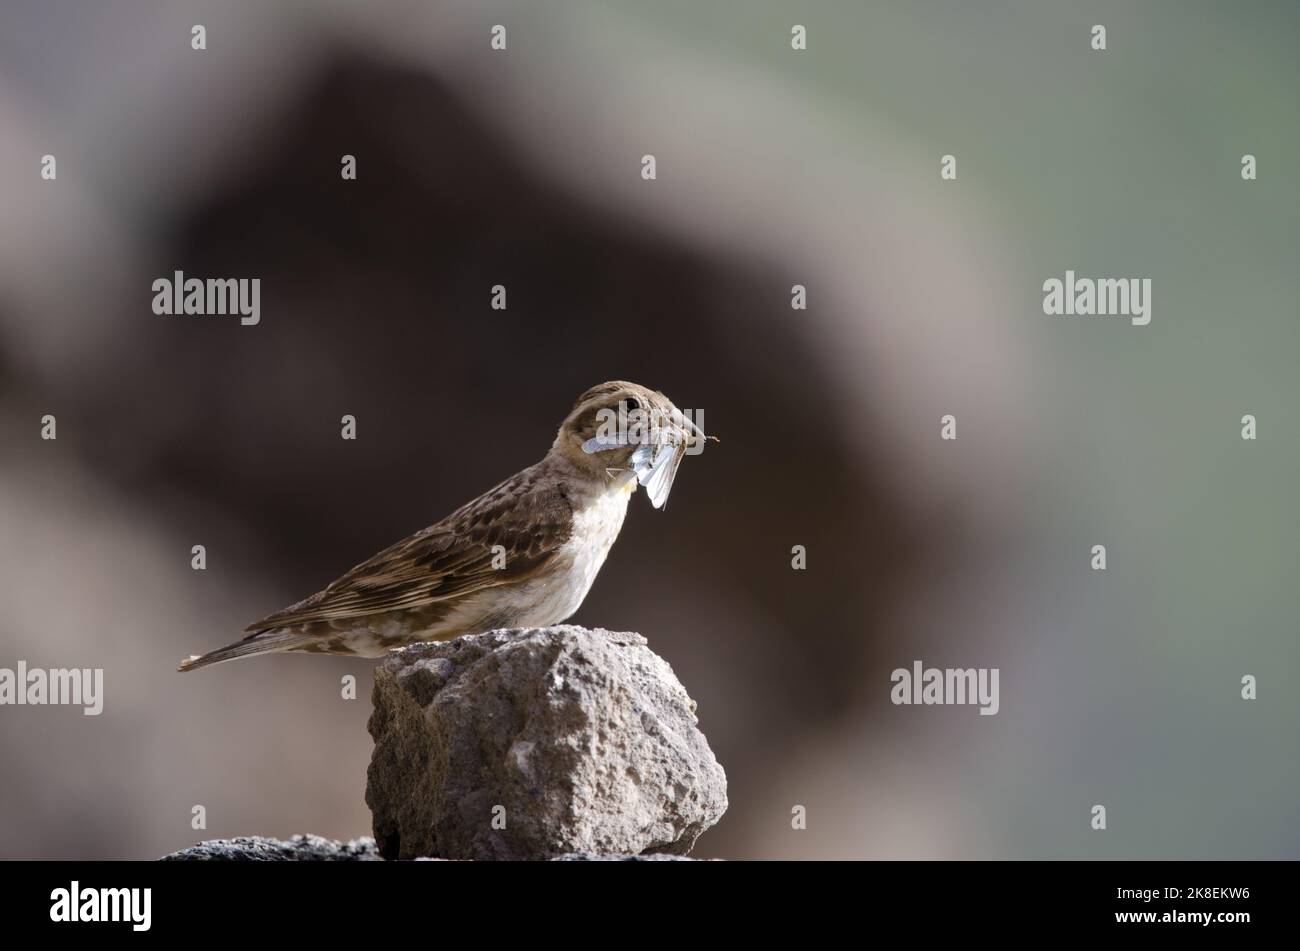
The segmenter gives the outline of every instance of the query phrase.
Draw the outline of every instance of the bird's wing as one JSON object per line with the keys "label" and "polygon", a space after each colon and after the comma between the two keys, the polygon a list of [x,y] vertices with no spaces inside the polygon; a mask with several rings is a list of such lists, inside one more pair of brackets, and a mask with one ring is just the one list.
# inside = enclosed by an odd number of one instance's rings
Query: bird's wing
{"label": "bird's wing", "polygon": [[551,482],[545,486],[528,470],[507,480],[436,524],[389,547],[355,567],[317,594],[248,626],[245,630],[256,631],[320,621],[334,621],[387,612],[422,608],[457,599],[480,590],[525,579],[537,571],[571,535],[573,512],[561,486]]}

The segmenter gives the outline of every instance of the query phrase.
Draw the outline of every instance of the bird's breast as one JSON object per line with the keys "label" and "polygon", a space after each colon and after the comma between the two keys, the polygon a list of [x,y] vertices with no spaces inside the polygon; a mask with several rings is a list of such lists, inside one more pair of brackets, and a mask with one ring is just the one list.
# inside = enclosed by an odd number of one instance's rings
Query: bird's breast
{"label": "bird's breast", "polygon": [[[592,584],[623,524],[631,492],[627,486],[620,486],[597,493],[586,504],[575,510],[571,536],[559,555],[571,561],[570,569],[574,582],[581,586],[583,597]],[[634,489],[635,481],[628,484]]]}

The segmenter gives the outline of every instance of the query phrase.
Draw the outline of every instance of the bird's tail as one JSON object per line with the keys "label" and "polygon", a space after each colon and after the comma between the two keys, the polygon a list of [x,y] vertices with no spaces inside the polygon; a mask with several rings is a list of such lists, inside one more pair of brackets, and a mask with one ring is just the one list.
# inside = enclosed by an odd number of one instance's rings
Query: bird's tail
{"label": "bird's tail", "polygon": [[242,640],[202,655],[194,655],[182,661],[177,669],[182,672],[193,670],[243,657],[293,650],[315,640],[312,636],[281,629],[273,629],[252,634]]}

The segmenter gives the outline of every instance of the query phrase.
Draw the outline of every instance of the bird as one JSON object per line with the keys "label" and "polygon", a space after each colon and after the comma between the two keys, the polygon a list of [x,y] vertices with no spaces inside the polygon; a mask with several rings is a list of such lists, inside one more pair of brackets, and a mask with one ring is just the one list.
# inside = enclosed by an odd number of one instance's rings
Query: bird
{"label": "bird", "polygon": [[662,393],[627,381],[609,381],[588,389],[576,400],[543,460],[516,473],[442,519],[368,558],[313,595],[247,626],[244,639],[181,662],[179,671],[191,671],[239,658],[282,652],[319,653],[374,658],[409,644],[509,628],[550,626],[570,618],[581,606],[622,527],[631,495],[642,486],[655,510],[664,508],[683,457],[698,454],[712,437]]}

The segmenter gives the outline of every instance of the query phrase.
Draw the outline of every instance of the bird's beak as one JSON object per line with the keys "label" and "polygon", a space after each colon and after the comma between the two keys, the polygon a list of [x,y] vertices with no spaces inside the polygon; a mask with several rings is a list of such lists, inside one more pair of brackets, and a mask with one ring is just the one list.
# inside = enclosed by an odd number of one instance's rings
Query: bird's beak
{"label": "bird's beak", "polygon": [[706,441],[720,442],[719,437],[706,435],[701,428],[688,418],[683,417],[685,442],[688,453],[694,455],[701,451]]}

